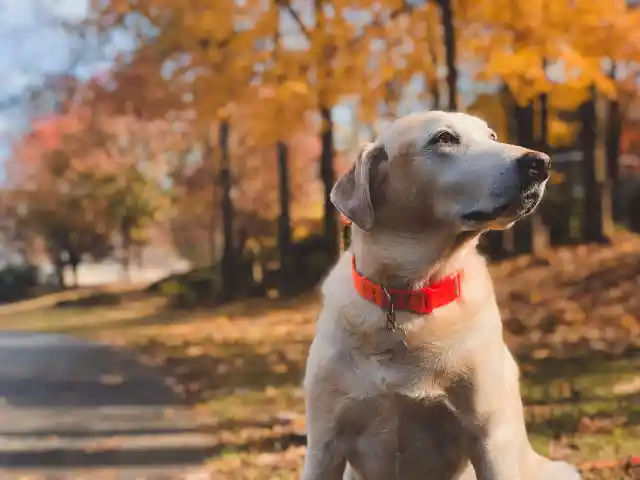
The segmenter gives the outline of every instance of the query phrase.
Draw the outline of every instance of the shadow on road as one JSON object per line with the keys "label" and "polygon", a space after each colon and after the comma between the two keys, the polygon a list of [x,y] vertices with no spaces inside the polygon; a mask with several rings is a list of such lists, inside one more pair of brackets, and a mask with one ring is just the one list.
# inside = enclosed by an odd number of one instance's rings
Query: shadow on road
{"label": "shadow on road", "polygon": [[[0,334],[0,472],[30,471],[40,476],[61,469],[109,468],[118,471],[118,478],[146,478],[126,476],[128,472],[144,467],[145,472],[164,474],[164,478],[182,478],[177,474],[166,477],[168,470],[191,469],[216,452],[211,435],[201,431],[181,399],[170,387],[157,369],[141,363],[132,353],[62,335],[9,332]],[[74,474],[55,478],[77,478]],[[0,478],[8,478],[6,473],[0,473]]]}
{"label": "shadow on road", "polygon": [[153,448],[130,450],[115,449],[97,452],[88,452],[81,449],[53,449],[34,452],[27,451],[23,452],[0,453],[0,468],[32,469],[43,469],[63,467],[67,468],[108,467],[159,466],[166,465],[177,466],[181,465],[192,466],[200,463],[207,457],[215,453],[213,447],[188,447],[186,448]]}

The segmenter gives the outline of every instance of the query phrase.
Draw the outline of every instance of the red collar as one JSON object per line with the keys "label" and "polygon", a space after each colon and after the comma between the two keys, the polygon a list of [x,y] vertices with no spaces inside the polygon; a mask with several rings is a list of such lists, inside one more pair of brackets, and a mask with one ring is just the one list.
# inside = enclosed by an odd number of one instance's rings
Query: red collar
{"label": "red collar", "polygon": [[355,288],[364,299],[372,302],[391,313],[395,310],[405,310],[420,314],[428,314],[437,308],[453,303],[461,296],[461,276],[459,272],[455,273],[444,278],[439,281],[416,290],[407,290],[387,288],[373,282],[358,272],[355,263],[355,256],[352,260],[352,274]]}

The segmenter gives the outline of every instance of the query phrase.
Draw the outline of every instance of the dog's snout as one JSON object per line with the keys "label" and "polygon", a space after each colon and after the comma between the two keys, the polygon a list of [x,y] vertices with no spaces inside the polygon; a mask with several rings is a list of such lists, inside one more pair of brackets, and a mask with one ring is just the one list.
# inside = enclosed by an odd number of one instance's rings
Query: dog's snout
{"label": "dog's snout", "polygon": [[520,175],[522,181],[526,183],[533,182],[542,182],[548,178],[550,165],[550,157],[544,153],[535,151],[529,151],[517,159],[518,168]]}

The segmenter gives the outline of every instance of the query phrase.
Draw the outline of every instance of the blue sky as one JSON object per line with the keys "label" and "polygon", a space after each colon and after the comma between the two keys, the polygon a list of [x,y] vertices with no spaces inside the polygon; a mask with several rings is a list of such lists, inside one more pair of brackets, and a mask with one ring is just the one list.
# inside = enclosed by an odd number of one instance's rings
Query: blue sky
{"label": "blue sky", "polygon": [[4,95],[17,93],[26,85],[38,80],[44,73],[58,70],[68,63],[70,50],[67,36],[61,27],[55,24],[56,19],[69,20],[81,18],[87,13],[87,0],[0,0],[0,74],[3,81],[0,87]]}
{"label": "blue sky", "polygon": [[[88,0],[0,0],[0,80],[0,106],[6,100],[15,98],[28,89],[38,85],[45,75],[66,69],[71,61],[73,39],[59,25],[60,20],[71,21],[85,16],[88,8]],[[16,134],[25,124],[24,114],[19,107],[0,110],[0,156],[7,153],[7,139]]]}
{"label": "blue sky", "polygon": [[[77,40],[59,25],[60,20],[69,21],[81,19],[86,16],[89,6],[89,0],[0,0],[0,80],[0,107],[7,98],[12,98],[38,85],[46,75],[58,72],[67,72],[69,67],[77,53]],[[18,108],[0,109],[0,159],[7,155],[10,137],[21,131],[26,124],[25,112]],[[87,77],[97,70],[108,68],[109,60],[117,50],[129,47],[131,43],[124,33],[115,37],[109,45],[108,51],[102,50],[100,58],[85,60],[82,68],[74,73],[82,77]],[[342,132],[342,144],[350,136],[349,131],[352,124],[352,109],[347,105],[335,109],[334,114]],[[419,108],[414,98],[407,101],[402,110],[406,112]],[[467,79],[462,79],[460,88],[468,94],[470,85]]]}
{"label": "blue sky", "polygon": [[[131,47],[131,37],[121,32],[113,36],[108,44],[97,48],[80,42],[78,36],[65,30],[62,24],[82,20],[88,13],[90,0],[0,0],[0,160],[7,154],[10,139],[21,131],[28,124],[25,112],[19,102],[11,102],[26,92],[37,88],[46,76],[57,73],[72,73],[81,78],[87,78],[97,71],[108,68],[116,52]],[[4,108],[7,104],[16,106],[12,108]],[[72,65],[78,65],[70,72],[69,70]]]}
{"label": "blue sky", "polygon": [[[79,20],[86,16],[89,6],[89,0],[0,0],[0,80],[0,106],[4,105],[7,99],[15,99],[25,92],[38,86],[47,75],[59,72],[66,72],[76,56],[77,40],[60,26],[60,20],[67,21]],[[27,117],[19,104],[12,108],[0,108],[0,160],[7,155],[11,137],[19,133],[26,125]],[[83,63],[83,67],[75,73],[82,77],[89,76],[98,69],[108,68],[109,59],[117,50],[128,47],[130,43],[123,34],[114,39],[109,52],[102,52],[107,58]],[[346,126],[350,124],[350,110],[346,108],[338,108],[335,112],[338,122]]]}

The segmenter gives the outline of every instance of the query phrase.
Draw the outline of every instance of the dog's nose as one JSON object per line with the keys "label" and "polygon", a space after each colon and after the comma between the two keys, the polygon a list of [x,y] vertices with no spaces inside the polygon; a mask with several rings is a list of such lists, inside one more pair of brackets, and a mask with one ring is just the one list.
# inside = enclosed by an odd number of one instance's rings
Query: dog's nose
{"label": "dog's nose", "polygon": [[525,182],[541,182],[547,179],[549,175],[550,157],[544,153],[536,151],[529,151],[517,159],[518,168],[521,180]]}

